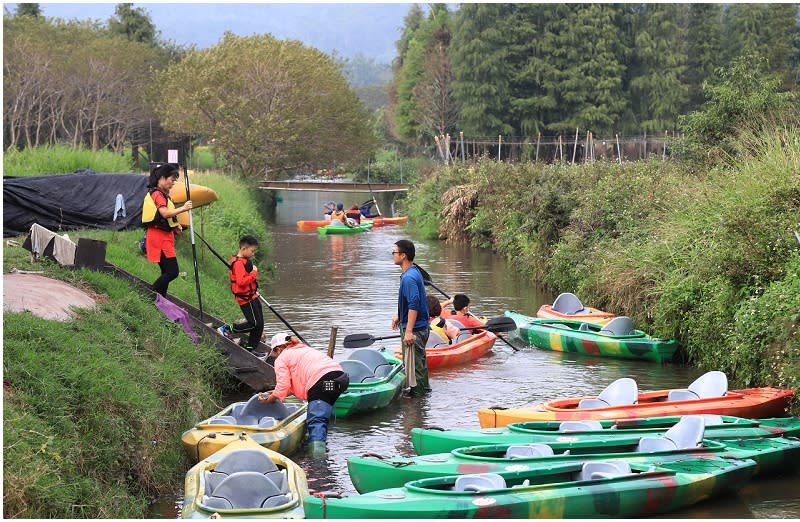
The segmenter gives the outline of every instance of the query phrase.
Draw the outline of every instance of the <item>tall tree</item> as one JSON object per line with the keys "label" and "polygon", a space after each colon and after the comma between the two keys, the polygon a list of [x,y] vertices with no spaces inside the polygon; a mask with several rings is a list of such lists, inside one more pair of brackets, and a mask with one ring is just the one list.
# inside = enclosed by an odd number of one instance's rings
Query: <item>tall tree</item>
{"label": "tall tree", "polygon": [[269,35],[241,37],[226,33],[220,43],[209,49],[190,51],[181,62],[172,66],[156,78],[153,100],[162,100],[157,110],[165,129],[178,134],[201,135],[213,140],[226,161],[246,176],[274,179],[282,169],[304,166],[313,169],[332,164],[358,164],[366,160],[375,145],[367,114],[354,92],[348,86],[339,66],[328,56],[297,41],[279,41]]}
{"label": "tall tree", "polygon": [[115,16],[108,19],[108,28],[111,33],[123,36],[132,41],[155,45],[158,33],[148,13],[143,8],[134,8],[132,3],[122,3],[116,5],[115,12]]}
{"label": "tall tree", "polygon": [[40,4],[36,3],[18,3],[15,12],[16,16],[25,16],[40,17],[42,13],[41,14]]}
{"label": "tall tree", "polygon": [[704,81],[712,79],[714,75],[714,71],[723,64],[722,49],[722,26],[723,4],[716,4],[692,3],[689,7],[687,30],[687,59],[686,82],[689,87],[687,105],[681,113],[686,113],[686,109],[695,110],[705,101],[702,86]]}
{"label": "tall tree", "polygon": [[685,40],[685,33],[687,9],[685,4],[645,4],[635,36],[635,46],[636,64],[630,83],[630,96],[634,113],[639,116],[638,129],[650,132],[661,132],[675,129],[678,116],[685,107],[688,94],[688,87],[684,80],[687,58],[686,51],[682,44]]}

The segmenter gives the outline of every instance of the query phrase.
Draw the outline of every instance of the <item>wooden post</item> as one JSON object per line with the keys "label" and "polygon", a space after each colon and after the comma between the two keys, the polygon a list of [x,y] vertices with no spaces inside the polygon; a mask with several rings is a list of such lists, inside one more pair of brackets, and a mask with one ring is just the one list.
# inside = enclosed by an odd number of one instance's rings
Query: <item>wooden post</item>
{"label": "wooden post", "polygon": [[643,153],[642,158],[646,160],[647,158],[647,134],[645,130],[643,140]]}
{"label": "wooden post", "polygon": [[535,161],[539,162],[538,161],[539,150],[541,137],[541,131],[538,132],[537,141],[537,145],[535,157]]}
{"label": "wooden post", "polygon": [[460,131],[460,135],[459,133],[460,138],[461,150],[461,155],[462,163],[465,162],[465,157],[464,142],[463,131]]}
{"label": "wooden post", "polygon": [[497,161],[500,162],[501,160],[501,151],[502,139],[502,135],[499,135],[498,138],[498,156]]}
{"label": "wooden post", "polygon": [[336,339],[338,330],[338,326],[332,326],[330,334],[327,352],[328,357],[334,358],[333,357],[336,343]]}
{"label": "wooden post", "polygon": [[558,147],[559,161],[563,161],[563,154],[562,139],[562,135],[559,134],[558,139]]}
{"label": "wooden post", "polygon": [[591,133],[587,130],[585,141],[584,159],[584,163],[587,163],[589,160],[589,135]]}
{"label": "wooden post", "polygon": [[572,159],[571,163],[574,165],[575,163],[575,159],[578,141],[578,135],[579,129],[577,126],[576,128],[575,143],[574,143]]}
{"label": "wooden post", "polygon": [[666,149],[666,145],[668,137],[668,131],[665,131],[665,137],[663,147],[662,155],[662,159],[665,159]]}

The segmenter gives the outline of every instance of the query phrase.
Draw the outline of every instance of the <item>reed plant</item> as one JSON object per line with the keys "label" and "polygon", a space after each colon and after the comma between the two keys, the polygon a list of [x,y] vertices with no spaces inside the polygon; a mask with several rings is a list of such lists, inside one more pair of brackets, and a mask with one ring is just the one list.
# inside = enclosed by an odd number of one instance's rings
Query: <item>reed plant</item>
{"label": "reed plant", "polygon": [[91,169],[99,173],[122,172],[131,172],[133,167],[130,153],[119,154],[108,150],[93,151],[84,147],[76,148],[63,144],[48,146],[43,146],[19,150],[12,148],[5,151],[3,155],[3,168],[4,176],[34,176],[50,174],[61,174],[70,173],[82,169]]}

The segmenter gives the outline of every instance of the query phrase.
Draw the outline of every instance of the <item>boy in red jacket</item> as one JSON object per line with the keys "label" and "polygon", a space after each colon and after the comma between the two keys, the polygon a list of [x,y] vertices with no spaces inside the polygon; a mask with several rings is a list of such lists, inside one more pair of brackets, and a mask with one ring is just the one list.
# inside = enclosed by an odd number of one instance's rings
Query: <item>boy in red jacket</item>
{"label": "boy in red jacket", "polygon": [[263,310],[259,299],[257,279],[258,271],[251,261],[258,248],[258,240],[253,235],[245,235],[240,238],[238,254],[231,257],[229,262],[230,268],[229,273],[232,292],[244,315],[246,322],[240,322],[229,326],[224,324],[217,329],[220,334],[227,337],[232,333],[248,333],[249,337],[245,348],[250,351],[254,351],[260,341],[264,328]]}

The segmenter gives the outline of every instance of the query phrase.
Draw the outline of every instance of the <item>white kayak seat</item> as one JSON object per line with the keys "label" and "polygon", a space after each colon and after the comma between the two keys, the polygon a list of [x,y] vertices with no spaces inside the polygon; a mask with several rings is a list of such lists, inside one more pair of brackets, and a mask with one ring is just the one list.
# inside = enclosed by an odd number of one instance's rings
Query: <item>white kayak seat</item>
{"label": "white kayak seat", "polygon": [[374,378],[375,376],[370,368],[366,364],[361,361],[347,359],[339,362],[342,368],[349,377],[351,383],[360,383],[365,382],[365,379],[370,378]]}
{"label": "white kayak seat", "polygon": [[454,485],[454,491],[475,491],[479,492],[500,489],[504,489],[507,487],[504,478],[498,474],[494,473],[485,473],[483,474],[471,474],[458,476]]}
{"label": "white kayak seat", "polygon": [[288,494],[278,494],[280,495],[270,496],[264,501],[260,507],[264,508],[268,508],[281,506],[288,503],[292,501],[292,496]]}
{"label": "white kayak seat", "polygon": [[230,413],[230,415],[234,417],[238,417],[241,413],[246,404],[242,402],[238,403],[235,403],[232,407]]}
{"label": "white kayak seat", "polygon": [[448,345],[449,343],[440,336],[440,335],[433,331],[430,331],[428,339],[426,344],[426,348],[429,347],[434,347],[442,345]]}
{"label": "white kayak seat", "polygon": [[701,416],[703,417],[705,426],[708,427],[708,426],[723,425],[724,421],[721,415],[715,414],[702,414]]}
{"label": "white kayak seat", "polygon": [[530,486],[530,479],[526,479],[520,484],[519,484],[512,486],[512,490],[514,488],[521,488]]}
{"label": "white kayak seat", "polygon": [[560,293],[554,301],[551,307],[554,311],[565,314],[575,314],[584,313],[584,306],[578,298],[573,293]]}
{"label": "white kayak seat", "polygon": [[634,404],[638,401],[638,387],[635,381],[631,378],[624,377],[616,380],[611,383],[600,393],[596,399],[582,399],[578,405],[578,409],[589,408],[599,408],[611,406],[616,406]]}
{"label": "white kayak seat", "polygon": [[233,509],[241,509],[260,508],[268,498],[281,494],[274,482],[261,473],[249,471],[242,471],[230,475],[218,485],[209,499],[220,498],[228,501]]}
{"label": "white kayak seat", "polygon": [[520,458],[540,457],[553,456],[555,451],[548,445],[543,443],[530,443],[532,444],[518,445],[513,445],[508,447],[505,454],[505,458],[511,458],[509,459]]}
{"label": "white kayak seat", "polygon": [[452,344],[454,344],[462,342],[468,339],[474,335],[469,331],[461,331],[458,336],[454,339],[452,340]]}
{"label": "white kayak seat", "polygon": [[591,331],[591,329],[589,325],[589,323],[583,322],[585,323],[581,323],[578,329],[580,331]]}
{"label": "white kayak seat", "polygon": [[208,424],[225,424],[232,425],[237,424],[237,419],[232,416],[216,416],[218,417],[213,417],[208,420]]}
{"label": "white kayak seat", "polygon": [[232,503],[228,500],[224,498],[213,496],[208,496],[204,495],[201,502],[205,507],[217,510],[222,509],[233,509]]}
{"label": "white kayak seat", "polygon": [[366,377],[361,381],[362,383],[377,382],[382,380],[382,378],[375,376],[371,376],[373,377]]}
{"label": "white kayak seat", "polygon": [[277,424],[277,420],[274,417],[266,416],[260,419],[257,426],[261,428],[273,427]]}
{"label": "white kayak seat", "polygon": [[728,383],[725,373],[718,371],[711,371],[702,375],[690,384],[688,389],[678,389],[669,391],[667,401],[686,400],[690,400],[723,396],[727,393]]}
{"label": "white kayak seat", "polygon": [[254,449],[245,448],[235,450],[230,452],[221,459],[215,468],[216,472],[226,473],[229,475],[239,472],[248,471],[257,472],[262,474],[279,470],[277,466],[267,454],[261,451]]}
{"label": "white kayak seat", "polygon": [[585,420],[581,421],[565,421],[560,423],[558,430],[560,432],[574,432],[591,431],[602,430],[603,428],[602,424],[598,421],[594,420]]}
{"label": "white kayak seat", "polygon": [[226,478],[228,477],[228,474],[220,472],[216,472],[215,470],[208,470],[204,472],[205,490],[205,495],[211,495],[216,487]]}
{"label": "white kayak seat", "polygon": [[354,360],[363,362],[374,374],[377,368],[382,365],[388,364],[388,363],[384,356],[380,354],[377,350],[365,348],[357,349],[351,352],[347,358],[349,360]]}
{"label": "white kayak seat", "polygon": [[394,369],[394,365],[390,364],[385,364],[377,367],[374,373],[376,378],[382,379],[386,377],[391,374],[392,370]]}
{"label": "white kayak seat", "polygon": [[264,417],[272,417],[278,420],[285,419],[289,414],[289,412],[284,404],[280,401],[276,401],[272,403],[261,403],[258,399],[258,392],[250,398],[242,408],[237,415],[237,423],[246,425],[250,424],[255,425]]}
{"label": "white kayak seat", "polygon": [[293,404],[285,404],[285,405],[287,412],[291,414],[292,413],[299,409],[299,405]]}
{"label": "white kayak seat", "polygon": [[704,433],[705,421],[702,415],[687,415],[682,417],[680,421],[673,426],[660,437],[642,437],[637,447],[637,451],[644,452],[665,451],[697,448],[702,444],[702,440]]}
{"label": "white kayak seat", "polygon": [[281,493],[289,493],[287,473],[286,469],[280,469],[282,470],[265,473],[265,476],[271,480],[276,486]]}
{"label": "white kayak seat", "polygon": [[627,462],[620,460],[609,460],[605,461],[595,461],[585,462],[582,467],[579,480],[595,480],[607,478],[611,478],[624,475],[628,475],[632,473],[630,466]]}
{"label": "white kayak seat", "polygon": [[618,316],[613,319],[603,326],[599,333],[612,336],[624,336],[633,334],[635,330],[633,322],[628,316]]}

